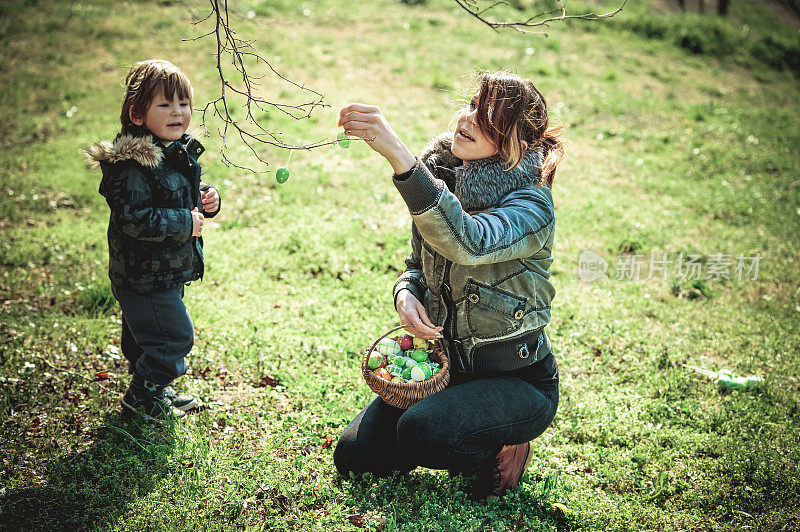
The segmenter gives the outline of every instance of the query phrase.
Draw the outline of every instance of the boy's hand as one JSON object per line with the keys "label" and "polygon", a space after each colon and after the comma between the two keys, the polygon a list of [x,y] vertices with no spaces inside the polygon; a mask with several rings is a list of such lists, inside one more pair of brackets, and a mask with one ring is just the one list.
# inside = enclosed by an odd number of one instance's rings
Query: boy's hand
{"label": "boy's hand", "polygon": [[219,208],[220,200],[218,192],[212,187],[200,192],[204,211],[207,213],[215,213]]}
{"label": "boy's hand", "polygon": [[192,217],[192,232],[191,236],[199,237],[201,234],[204,222],[204,217],[202,213],[201,214],[196,206],[191,213]]}
{"label": "boy's hand", "polygon": [[398,292],[397,299],[397,311],[401,321],[401,324],[405,325],[405,329],[414,336],[428,340],[434,340],[442,337],[441,333],[442,327],[434,325],[430,320],[424,307],[416,297],[408,290],[403,289]]}
{"label": "boy's hand", "polygon": [[392,129],[378,107],[356,103],[351,103],[340,110],[338,125],[343,128],[346,134],[363,138],[371,148],[386,158],[393,168],[395,174],[401,174],[413,168],[416,163],[416,158]]}

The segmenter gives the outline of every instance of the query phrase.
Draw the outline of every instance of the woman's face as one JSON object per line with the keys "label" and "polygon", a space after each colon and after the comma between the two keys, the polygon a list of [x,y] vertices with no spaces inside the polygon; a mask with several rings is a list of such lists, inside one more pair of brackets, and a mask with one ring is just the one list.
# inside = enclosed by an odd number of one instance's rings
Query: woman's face
{"label": "woman's face", "polygon": [[498,153],[498,149],[483,133],[477,125],[476,116],[476,110],[477,94],[472,99],[469,106],[464,109],[459,116],[454,134],[451,150],[454,155],[466,162],[490,157]]}

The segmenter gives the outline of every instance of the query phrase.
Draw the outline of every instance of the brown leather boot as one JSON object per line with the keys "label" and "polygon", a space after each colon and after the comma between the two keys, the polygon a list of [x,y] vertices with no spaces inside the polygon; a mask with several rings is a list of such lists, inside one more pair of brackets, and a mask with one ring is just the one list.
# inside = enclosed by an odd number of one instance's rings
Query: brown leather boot
{"label": "brown leather boot", "polygon": [[530,442],[506,447],[497,455],[494,461],[482,468],[473,487],[470,499],[484,504],[489,497],[502,497],[507,491],[515,488],[519,485],[522,475],[527,469],[532,457]]}

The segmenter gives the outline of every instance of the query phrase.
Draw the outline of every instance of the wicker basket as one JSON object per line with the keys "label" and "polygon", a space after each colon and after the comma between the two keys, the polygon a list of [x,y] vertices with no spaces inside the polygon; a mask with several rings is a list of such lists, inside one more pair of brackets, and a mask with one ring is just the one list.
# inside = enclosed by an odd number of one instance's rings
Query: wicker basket
{"label": "wicker basket", "polygon": [[401,325],[391,329],[375,340],[362,357],[362,374],[370,389],[382,398],[387,403],[398,408],[406,409],[422,399],[446,388],[449,382],[449,361],[440,340],[433,342],[433,352],[431,356],[433,360],[438,360],[441,367],[440,371],[430,378],[420,382],[404,383],[392,383],[377,376],[374,370],[369,369],[367,363],[370,354],[381,340],[405,326]]}

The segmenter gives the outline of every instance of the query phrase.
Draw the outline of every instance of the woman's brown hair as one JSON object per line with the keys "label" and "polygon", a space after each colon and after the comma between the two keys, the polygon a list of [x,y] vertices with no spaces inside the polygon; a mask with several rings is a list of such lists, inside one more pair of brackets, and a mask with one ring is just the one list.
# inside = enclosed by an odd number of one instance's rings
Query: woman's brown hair
{"label": "woman's brown hair", "polygon": [[138,118],[145,116],[152,101],[162,90],[165,97],[170,100],[177,94],[179,99],[188,99],[191,106],[192,100],[192,87],[190,81],[180,69],[168,61],[162,60],[147,60],[135,64],[128,74],[124,82],[126,90],[120,117],[122,128],[122,133],[128,133],[133,124],[130,117],[132,115]]}
{"label": "woman's brown hair", "polygon": [[530,80],[505,72],[483,73],[479,79],[479,87],[472,103],[477,109],[476,118],[479,128],[498,149],[498,155],[509,165],[507,170],[515,168],[521,161],[524,155],[523,142],[527,143],[527,149],[537,150],[543,155],[540,167],[542,182],[552,188],[557,165],[565,153],[564,126],[549,126],[547,104],[545,99]]}

